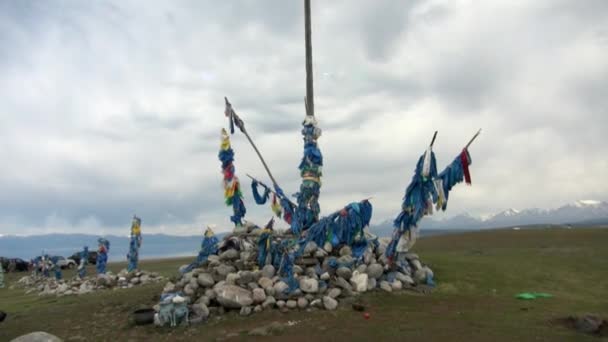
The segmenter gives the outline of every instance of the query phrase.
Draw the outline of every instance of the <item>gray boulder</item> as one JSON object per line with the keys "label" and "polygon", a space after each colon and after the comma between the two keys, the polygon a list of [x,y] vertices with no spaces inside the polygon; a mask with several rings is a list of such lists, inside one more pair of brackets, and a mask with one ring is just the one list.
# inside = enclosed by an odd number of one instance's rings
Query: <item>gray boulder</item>
{"label": "gray boulder", "polygon": [[385,291],[388,292],[392,292],[392,288],[390,284],[386,281],[381,281],[380,284],[380,288]]}
{"label": "gray boulder", "polygon": [[239,253],[237,250],[233,249],[230,249],[223,252],[219,255],[220,260],[223,261],[227,261],[239,259]]}
{"label": "gray boulder", "polygon": [[347,256],[345,255],[351,256],[352,254],[352,250],[349,246],[345,246],[341,248],[339,252],[340,256]]}
{"label": "gray boulder", "polygon": [[414,280],[408,275],[406,275],[400,272],[397,272],[396,277],[396,279],[402,282],[403,284],[410,285],[414,284]]}
{"label": "gray boulder", "polygon": [[224,264],[221,264],[215,268],[215,273],[219,278],[220,280],[224,280],[228,274],[237,272],[236,271],[236,269],[232,266]]}
{"label": "gray boulder", "polygon": [[195,314],[195,315],[199,317],[203,320],[206,320],[209,316],[210,312],[209,309],[206,304],[202,303],[197,303],[192,305],[192,310]]}
{"label": "gray boulder", "polygon": [[197,281],[199,285],[206,288],[211,287],[215,284],[215,282],[211,274],[207,273],[199,273],[198,276]]}
{"label": "gray boulder", "polygon": [[243,316],[249,316],[252,312],[253,310],[251,306],[243,306],[240,311],[240,315]]}
{"label": "gray boulder", "polygon": [[345,278],[343,279],[348,280],[351,278],[352,274],[352,272],[350,268],[344,267],[339,267],[336,272],[336,274],[340,277]]}
{"label": "gray boulder", "polygon": [[241,271],[237,274],[239,274],[239,278],[238,283],[241,285],[246,285],[254,281],[254,276],[252,272],[250,271]]}
{"label": "gray boulder", "polygon": [[324,296],[323,299],[323,304],[326,310],[334,310],[337,308],[338,304],[338,302],[334,299],[328,296]]}
{"label": "gray boulder", "polygon": [[352,291],[352,286],[344,279],[340,277],[339,276],[336,280],[336,286],[341,288],[345,290]]}
{"label": "gray boulder", "polygon": [[372,278],[379,279],[382,275],[384,271],[383,267],[379,264],[377,263],[373,263],[375,264],[371,264],[367,267],[366,272],[370,278]]}
{"label": "gray boulder", "polygon": [[272,279],[275,275],[276,270],[275,270],[274,266],[270,265],[267,265],[263,267],[262,272],[261,272],[263,277],[269,278]]}
{"label": "gray boulder", "polygon": [[240,277],[237,273],[231,273],[226,276],[226,283],[230,285],[237,285],[237,281],[241,278]]}
{"label": "gray boulder", "polygon": [[270,308],[274,307],[276,303],[277,303],[275,298],[271,296],[268,296],[264,302],[263,302],[262,306],[264,309],[269,308]]}
{"label": "gray boulder", "polygon": [[254,289],[252,293],[253,293],[252,297],[255,304],[263,303],[266,299],[267,297],[265,292],[263,289],[257,288],[258,289]]}

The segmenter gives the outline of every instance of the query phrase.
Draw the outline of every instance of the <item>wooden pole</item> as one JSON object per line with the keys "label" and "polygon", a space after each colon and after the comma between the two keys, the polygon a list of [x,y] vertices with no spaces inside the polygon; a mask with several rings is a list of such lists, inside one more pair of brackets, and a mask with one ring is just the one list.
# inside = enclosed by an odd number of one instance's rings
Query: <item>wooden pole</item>
{"label": "wooden pole", "polygon": [[304,0],[305,8],[305,38],[306,60],[306,91],[307,115],[315,116],[314,115],[313,72],[312,52],[311,29],[311,17],[310,0]]}
{"label": "wooden pole", "polygon": [[473,142],[480,134],[481,132],[481,127],[478,131],[471,139],[467,144],[465,147],[465,149],[468,149],[469,147]]}

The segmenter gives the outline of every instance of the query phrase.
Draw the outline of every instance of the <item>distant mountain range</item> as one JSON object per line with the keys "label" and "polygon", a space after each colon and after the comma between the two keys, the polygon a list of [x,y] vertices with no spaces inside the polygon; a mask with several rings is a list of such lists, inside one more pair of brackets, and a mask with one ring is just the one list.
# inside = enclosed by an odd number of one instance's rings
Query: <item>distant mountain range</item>
{"label": "distant mountain range", "polygon": [[[566,224],[577,226],[591,226],[608,225],[608,202],[583,200],[551,210],[533,209],[518,210],[509,209],[485,218],[478,218],[466,213],[442,220],[434,220],[433,216],[424,218],[420,223],[420,233],[421,237],[484,229],[523,226]],[[67,257],[80,250],[86,245],[92,250],[97,250],[97,235],[77,234],[50,234],[46,235],[22,236],[0,236],[0,256],[9,257],[18,257],[27,260],[41,254],[43,251],[51,255],[61,255]],[[202,236],[175,236],[160,234],[143,235],[143,242],[139,257],[144,259],[180,256],[193,256],[197,254],[200,248]],[[110,248],[109,259],[113,261],[125,260],[129,244],[129,238],[118,236],[109,235],[105,236],[110,242]],[[393,231],[392,220],[388,220],[378,225],[373,225],[369,228],[373,234],[380,236],[390,236]],[[226,233],[219,233],[218,237],[223,237]]]}
{"label": "distant mountain range", "polygon": [[[573,203],[554,209],[539,209],[535,208],[522,210],[510,209],[500,212],[485,218],[475,217],[467,213],[462,214],[443,220],[434,220],[432,216],[426,217],[420,221],[420,226],[421,232],[432,230],[473,230],[520,226],[535,225],[560,224],[581,225],[608,225],[608,202],[592,200],[580,200]],[[382,236],[390,234],[393,230],[392,225],[392,220],[388,220],[380,224],[371,227],[372,232]]]}
{"label": "distant mountain range", "polygon": [[[17,257],[28,260],[43,253],[68,257],[74,253],[82,250],[85,245],[92,251],[97,250],[97,238],[100,236],[83,234],[50,234],[46,235],[20,236],[0,236],[0,256],[9,257]],[[197,255],[203,236],[175,236],[160,234],[143,235],[142,246],[140,250],[140,259]],[[110,241],[109,260],[114,261],[126,260],[130,238],[111,235],[103,236]],[[216,234],[221,238],[224,234]]]}

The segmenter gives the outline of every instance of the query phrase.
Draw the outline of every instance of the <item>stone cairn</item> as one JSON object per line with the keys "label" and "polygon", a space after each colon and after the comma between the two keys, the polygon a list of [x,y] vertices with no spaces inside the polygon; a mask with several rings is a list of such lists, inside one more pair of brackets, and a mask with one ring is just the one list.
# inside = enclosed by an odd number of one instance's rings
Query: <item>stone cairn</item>
{"label": "stone cairn", "polygon": [[164,280],[158,273],[142,271],[134,271],[129,273],[125,268],[115,275],[111,272],[82,278],[76,277],[69,279],[56,280],[55,278],[32,275],[22,277],[16,284],[17,287],[26,289],[26,294],[36,293],[40,296],[58,296],[81,295],[102,290],[131,288],[137,286],[160,282]]}
{"label": "stone cairn", "polygon": [[[378,240],[379,244],[369,244],[362,257],[355,259],[349,246],[334,248],[328,243],[324,246],[318,246],[313,242],[307,243],[302,257],[295,260],[293,271],[298,288],[291,292],[286,281],[279,276],[280,270],[269,264],[260,269],[257,263],[258,238],[262,230],[258,228],[248,233],[234,233],[226,237],[222,241],[217,255],[210,255],[207,260],[190,271],[167,283],[163,290],[160,303],[153,308],[157,313],[155,321],[157,325],[169,324],[169,319],[159,319],[159,312],[162,316],[163,298],[170,298],[164,302],[169,303],[171,298],[177,297],[181,306],[188,308],[188,314],[177,320],[184,324],[205,321],[212,315],[220,315],[230,310],[239,310],[241,315],[245,316],[268,309],[278,309],[282,311],[316,309],[335,310],[340,302],[369,291],[398,291],[423,285],[432,284],[433,272],[429,267],[424,265],[415,253],[404,253],[398,270],[387,259],[384,252],[390,240],[382,238]],[[272,236],[275,241],[294,237],[289,233],[283,233],[275,231]],[[170,325],[176,325],[174,313]],[[187,265],[183,265],[179,271],[183,271]]]}

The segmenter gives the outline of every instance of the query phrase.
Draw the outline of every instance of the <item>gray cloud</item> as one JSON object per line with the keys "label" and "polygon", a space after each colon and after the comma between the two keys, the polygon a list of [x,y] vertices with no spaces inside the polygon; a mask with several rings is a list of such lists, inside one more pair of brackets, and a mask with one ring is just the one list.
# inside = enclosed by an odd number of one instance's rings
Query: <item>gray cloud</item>
{"label": "gray cloud", "polygon": [[[304,113],[305,76],[302,2],[241,0],[222,3],[193,1],[175,3],[121,2],[86,3],[21,1],[0,3],[0,150],[4,151],[0,182],[0,234],[87,230],[124,232],[134,211],[141,215],[148,230],[182,234],[199,232],[201,224],[216,223],[227,230],[231,210],[223,205],[220,168],[217,157],[220,129],[228,124],[223,114],[223,97],[228,95],[286,192],[296,193],[299,183],[297,166],[302,155],[301,124]],[[341,1],[313,4],[313,32],[316,112],[323,131],[320,143],[325,159],[321,206],[328,213],[351,201],[374,195],[375,222],[395,216],[418,157],[422,154],[434,130],[440,131],[436,147],[440,168],[449,163],[479,126],[485,131],[473,148],[473,187],[457,186],[447,216],[465,211],[480,214],[511,207],[551,207],[585,197],[607,199],[608,187],[601,180],[608,170],[608,162],[603,151],[608,105],[605,94],[608,84],[608,24],[604,17],[608,10],[606,1],[538,1],[527,4],[430,1]],[[266,222],[271,210],[254,205],[246,172],[267,180],[265,172],[241,133],[231,137],[251,221]]]}

